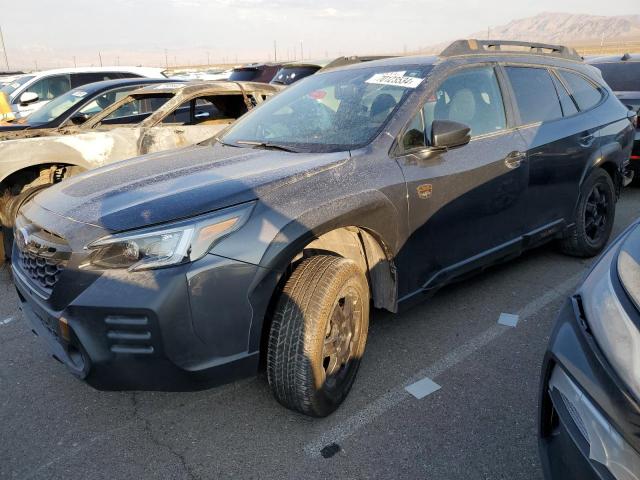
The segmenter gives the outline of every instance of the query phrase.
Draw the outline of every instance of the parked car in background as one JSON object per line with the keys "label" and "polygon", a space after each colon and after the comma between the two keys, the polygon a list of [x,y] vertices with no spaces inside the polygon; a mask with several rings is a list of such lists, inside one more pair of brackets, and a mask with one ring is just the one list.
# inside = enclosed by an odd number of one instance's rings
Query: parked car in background
{"label": "parked car in background", "polygon": [[25,74],[25,72],[21,71],[0,71],[0,87],[2,87],[7,84],[12,82],[19,77]]}
{"label": "parked car in background", "polygon": [[636,480],[640,478],[640,423],[638,417],[640,410],[640,222],[634,222],[607,250],[595,264],[580,288],[564,305],[556,321],[545,358],[542,373],[539,425],[541,458],[546,478],[562,480],[572,478],[583,480],[598,479]]}
{"label": "parked car in background", "polygon": [[20,118],[29,114],[40,108],[48,102],[76,87],[99,81],[124,78],[140,77],[153,78],[165,78],[161,69],[141,67],[125,67],[84,67],[49,70],[27,74],[20,77],[0,88],[0,93],[6,96],[16,118]]}
{"label": "parked car in background", "polygon": [[19,211],[12,267],[24,314],[54,355],[76,375],[98,388],[180,390],[206,387],[256,373],[263,361],[274,396],[285,406],[311,416],[327,416],[341,404],[352,386],[366,346],[370,305],[393,312],[438,290],[443,285],[555,239],[566,254],[587,257],[599,253],[610,238],[623,168],[633,145],[632,113],[614,96],[595,69],[583,63],[575,51],[563,46],[467,40],[454,43],[439,56],[394,58],[327,70],[283,90],[213,139],[188,148],[139,157],[72,178],[37,195]]}
{"label": "parked car in background", "polygon": [[232,72],[232,69],[218,69],[212,68],[212,69],[192,71],[183,72],[172,75],[168,78],[186,81],[207,81],[228,80]]}
{"label": "parked car in background", "polygon": [[231,81],[247,81],[263,83],[270,83],[283,64],[273,63],[254,63],[234,68],[231,73],[228,79]]}
{"label": "parked car in background", "polygon": [[328,61],[320,61],[316,62],[310,61],[303,61],[299,62],[290,62],[282,65],[270,82],[272,84],[287,86],[299,80],[317,72],[324,66],[330,62]]}
{"label": "parked car in background", "polygon": [[39,138],[25,138],[0,142],[0,212],[5,254],[9,254],[12,241],[14,220],[20,206],[38,192],[72,175],[110,163],[140,155],[195,144],[211,137],[249,110],[280,90],[278,86],[241,82],[180,83],[167,82],[157,85],[150,85],[134,91],[78,127],[69,127],[51,132],[39,131]]}
{"label": "parked car in background", "polygon": [[126,96],[132,91],[145,85],[170,82],[173,80],[163,79],[133,78],[110,80],[92,83],[74,89],[49,102],[45,106],[25,117],[9,122],[0,123],[0,140],[19,138],[32,138],[49,132],[47,130],[80,125],[112,104]]}
{"label": "parked car in background", "polygon": [[[592,58],[587,62],[598,68],[602,73],[604,79],[621,101],[624,104],[636,112],[640,117],[640,54],[634,54],[632,55],[627,53],[622,56],[611,56]],[[634,183],[640,187],[640,122],[637,122],[634,147],[630,161],[630,167],[634,174]]]}
{"label": "parked car in background", "polygon": [[388,56],[344,56],[331,60],[291,62],[283,64],[282,68],[278,71],[270,83],[278,85],[289,85],[301,79],[326,69],[349,65],[351,64],[383,59],[392,57]]}

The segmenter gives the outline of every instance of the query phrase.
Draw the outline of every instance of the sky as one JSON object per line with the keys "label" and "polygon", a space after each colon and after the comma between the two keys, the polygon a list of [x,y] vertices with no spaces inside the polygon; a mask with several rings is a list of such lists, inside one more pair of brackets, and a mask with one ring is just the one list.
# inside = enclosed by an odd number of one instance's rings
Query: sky
{"label": "sky", "polygon": [[[10,66],[14,68],[45,68],[98,65],[101,57],[104,64],[176,65],[244,62],[252,60],[273,60],[275,40],[279,60],[299,58],[301,46],[305,58],[328,58],[340,55],[412,52],[428,46],[457,38],[517,19],[547,11],[604,15],[640,14],[639,0],[617,0],[613,2],[598,0],[537,0],[533,2],[518,0],[174,0],[113,0],[107,1],[67,0],[55,3],[49,0],[0,0],[0,21]],[[0,69],[4,59],[0,55]]]}

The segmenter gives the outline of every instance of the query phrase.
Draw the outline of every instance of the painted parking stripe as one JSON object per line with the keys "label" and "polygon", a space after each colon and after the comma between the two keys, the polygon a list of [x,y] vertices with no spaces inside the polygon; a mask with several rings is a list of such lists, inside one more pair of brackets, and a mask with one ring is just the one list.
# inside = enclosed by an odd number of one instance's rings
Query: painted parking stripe
{"label": "painted parking stripe", "polygon": [[500,318],[499,316],[498,322],[501,326],[502,325],[510,327],[516,327],[519,320],[519,316],[517,315],[506,313],[501,313]]}
{"label": "painted parking stripe", "polygon": [[428,377],[426,377],[406,387],[405,386],[405,390],[412,395],[417,399],[421,399],[439,390],[442,387],[436,383]]}
{"label": "painted parking stripe", "polygon": [[[336,425],[305,445],[304,450],[308,456],[318,457],[322,448],[331,443],[339,444],[372,422],[386,412],[411,396],[404,387],[426,377],[435,378],[465,360],[492,341],[510,331],[501,325],[495,324],[486,330],[453,350],[432,365],[419,372],[406,382],[398,386],[370,403],[347,418],[341,418],[338,414],[334,414]],[[520,322],[525,321],[553,302],[569,294],[584,277],[584,270],[574,275],[523,307],[518,313]]]}

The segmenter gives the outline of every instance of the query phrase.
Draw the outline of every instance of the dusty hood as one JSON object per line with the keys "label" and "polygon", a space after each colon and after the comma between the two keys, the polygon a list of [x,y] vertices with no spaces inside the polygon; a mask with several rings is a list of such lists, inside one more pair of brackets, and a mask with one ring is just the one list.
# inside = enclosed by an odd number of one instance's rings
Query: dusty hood
{"label": "dusty hood", "polygon": [[121,231],[190,217],[228,206],[258,198],[267,191],[338,165],[348,158],[348,153],[302,154],[244,148],[203,145],[144,156],[121,162],[72,178],[43,192],[34,199],[40,207],[70,219],[104,228],[110,231]]}

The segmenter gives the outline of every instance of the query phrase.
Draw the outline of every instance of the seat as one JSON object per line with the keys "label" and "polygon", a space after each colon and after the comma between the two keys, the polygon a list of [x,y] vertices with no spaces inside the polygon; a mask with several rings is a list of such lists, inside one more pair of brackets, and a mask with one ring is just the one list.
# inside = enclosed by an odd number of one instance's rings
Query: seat
{"label": "seat", "polygon": [[393,96],[387,93],[382,93],[377,96],[372,103],[370,108],[369,115],[370,119],[379,122],[383,121],[388,115],[395,107],[397,102]]}

